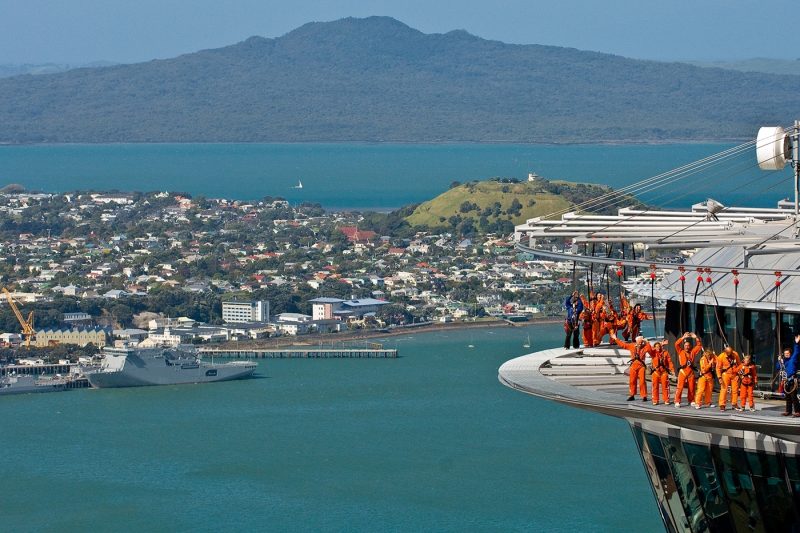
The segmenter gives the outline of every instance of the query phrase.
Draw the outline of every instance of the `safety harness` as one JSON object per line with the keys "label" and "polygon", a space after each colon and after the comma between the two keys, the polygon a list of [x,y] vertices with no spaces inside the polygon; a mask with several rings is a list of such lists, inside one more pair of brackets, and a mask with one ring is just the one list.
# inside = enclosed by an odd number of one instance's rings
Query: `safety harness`
{"label": "safety harness", "polygon": [[680,358],[680,353],[684,353],[684,358],[686,362],[682,365],[681,370],[687,369],[692,371],[696,370],[695,369],[693,358],[691,354],[691,350],[687,351],[683,350],[678,354]]}
{"label": "safety harness", "polygon": [[752,371],[755,365],[752,364],[748,365],[742,365],[738,373],[741,381],[741,385],[745,386],[749,386],[753,384]]}
{"label": "safety harness", "polygon": [[631,364],[638,361],[645,367],[645,360],[646,358],[644,349],[648,345],[644,344],[640,347],[636,346],[634,348],[633,360]]}
{"label": "safety harness", "polygon": [[653,359],[657,364],[653,364],[653,372],[661,372],[663,368],[665,371],[667,368],[663,363],[663,358],[666,352],[662,350],[661,352],[656,354],[656,355]]}

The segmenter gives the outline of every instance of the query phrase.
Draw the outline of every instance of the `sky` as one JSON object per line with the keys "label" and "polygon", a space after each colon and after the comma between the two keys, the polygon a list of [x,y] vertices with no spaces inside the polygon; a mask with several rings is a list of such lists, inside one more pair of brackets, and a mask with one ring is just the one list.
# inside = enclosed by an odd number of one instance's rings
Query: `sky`
{"label": "sky", "polygon": [[94,61],[139,62],[233,44],[252,36],[278,37],[307,22],[376,15],[391,16],[426,33],[441,33],[461,28],[481,37],[519,44],[545,44],[611,53],[630,57],[663,60],[733,60],[760,57],[791,59],[800,57],[798,48],[781,44],[781,35],[791,35],[798,0],[447,0],[225,0],[0,0],[0,64],[44,63],[83,64]]}

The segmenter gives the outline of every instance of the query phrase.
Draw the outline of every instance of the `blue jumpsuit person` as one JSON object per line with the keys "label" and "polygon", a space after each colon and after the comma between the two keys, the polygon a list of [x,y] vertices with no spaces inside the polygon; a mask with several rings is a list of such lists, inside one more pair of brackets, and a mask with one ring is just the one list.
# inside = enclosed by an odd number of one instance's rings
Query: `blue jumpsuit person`
{"label": "blue jumpsuit person", "polygon": [[570,337],[572,340],[572,348],[579,348],[579,332],[580,328],[579,323],[579,318],[584,308],[583,303],[577,291],[574,291],[571,296],[567,297],[564,304],[566,311],[566,317],[564,325],[565,334],[564,349],[570,349]]}

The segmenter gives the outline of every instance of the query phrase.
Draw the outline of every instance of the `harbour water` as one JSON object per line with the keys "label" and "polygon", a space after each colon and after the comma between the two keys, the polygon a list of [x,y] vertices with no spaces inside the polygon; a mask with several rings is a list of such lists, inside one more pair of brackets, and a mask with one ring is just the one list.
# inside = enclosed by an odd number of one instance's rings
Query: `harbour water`
{"label": "harbour water", "polygon": [[534,530],[655,531],[662,527],[629,430],[623,422],[527,397],[501,386],[496,377],[499,364],[528,350],[522,347],[529,333],[535,349],[559,344],[561,334],[559,324],[474,331],[469,349],[463,332],[435,333],[388,339],[386,344],[400,347],[400,359],[261,360],[258,379],[208,385],[72,391],[65,393],[8,397],[0,401],[0,443],[5,455],[0,495],[4,531],[52,530],[78,531],[87,529],[197,531],[243,530],[306,531]]}
{"label": "harbour water", "polygon": [[[729,148],[729,144],[701,144],[641,145],[377,144],[151,144],[0,146],[0,186],[17,182],[30,189],[59,192],[87,189],[153,191],[158,190],[183,191],[196,195],[254,200],[268,195],[284,197],[294,203],[306,201],[318,202],[327,208],[365,208],[390,209],[429,199],[446,190],[452,181],[466,181],[500,176],[525,179],[531,170],[547,178],[606,184],[617,188],[703,158]],[[769,177],[755,168],[754,150],[747,150],[711,175],[689,175],[681,186],[693,196],[705,194],[723,202],[740,203],[752,194],[751,181],[760,180],[755,188],[761,192],[756,204],[772,205],[792,188],[790,171]],[[660,204],[681,193],[661,187],[641,194],[643,200]],[[302,179],[303,189],[292,188]]]}

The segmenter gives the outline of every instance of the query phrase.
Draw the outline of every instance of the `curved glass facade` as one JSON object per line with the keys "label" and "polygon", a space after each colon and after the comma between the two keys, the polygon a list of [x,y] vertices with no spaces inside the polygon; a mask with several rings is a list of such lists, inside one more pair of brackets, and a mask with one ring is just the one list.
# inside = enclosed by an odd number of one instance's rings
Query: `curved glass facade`
{"label": "curved glass facade", "polygon": [[798,457],[766,452],[723,447],[715,443],[701,444],[684,441],[674,436],[665,436],[646,431],[639,424],[631,423],[632,429],[666,526],[669,531],[715,532],[776,531],[800,531],[800,461]]}

